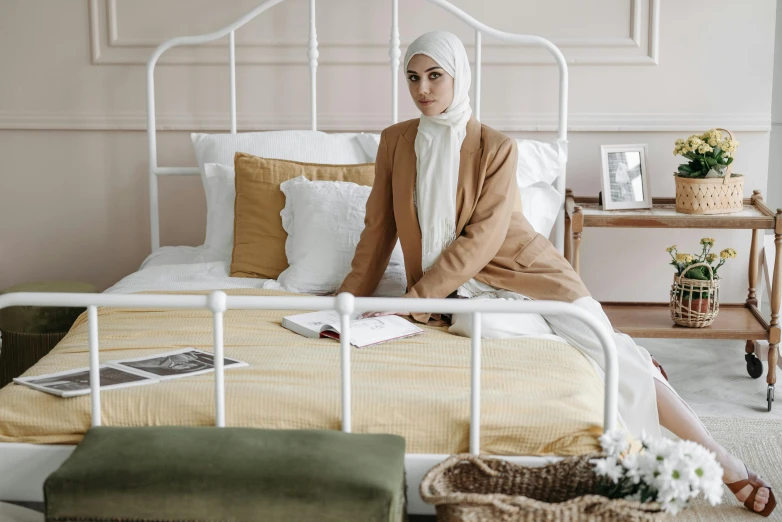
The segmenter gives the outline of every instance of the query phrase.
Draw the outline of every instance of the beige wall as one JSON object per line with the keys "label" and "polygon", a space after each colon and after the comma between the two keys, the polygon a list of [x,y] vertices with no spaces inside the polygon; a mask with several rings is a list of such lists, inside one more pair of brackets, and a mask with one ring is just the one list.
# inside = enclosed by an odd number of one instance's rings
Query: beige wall
{"label": "beige wall", "polygon": [[[175,0],[5,0],[0,7],[0,158],[0,287],[36,279],[71,278],[91,281],[103,289],[135,269],[149,252],[144,64],[155,44],[167,37],[213,30],[250,8],[255,1]],[[675,139],[719,125],[734,130],[741,144],[735,170],[747,174],[746,194],[767,187],[774,39],[775,2],[624,0],[492,0],[460,0],[453,3],[488,24],[507,31],[534,33],[553,39],[570,61],[570,153],[568,185],[581,194],[596,195],[600,187],[600,144],[648,143],[652,194],[673,196],[672,173],[679,162],[671,153]],[[320,42],[319,117],[322,130],[381,130],[390,120],[387,50],[390,28],[390,0],[329,0],[318,3],[318,35]],[[306,128],[308,120],[307,2],[294,0],[278,6],[237,33],[239,129]],[[582,264],[584,279],[598,299],[666,301],[670,273],[663,247],[673,243],[692,248],[704,234],[717,238],[717,247],[734,246],[742,256],[725,269],[725,300],[737,301],[745,295],[749,233],[739,232],[590,230],[584,233]],[[207,46],[166,55],[157,73],[158,91],[159,145],[160,165],[195,165],[187,130],[214,130],[227,123],[227,48]],[[482,121],[512,135],[548,138],[556,120],[556,70],[542,53],[509,48],[485,38]],[[197,177],[161,180],[162,244],[201,244],[204,232],[204,196]],[[472,48],[472,33],[452,17],[421,0],[399,0],[402,48],[418,34],[438,27],[454,31]],[[401,79],[400,118],[415,116]]]}

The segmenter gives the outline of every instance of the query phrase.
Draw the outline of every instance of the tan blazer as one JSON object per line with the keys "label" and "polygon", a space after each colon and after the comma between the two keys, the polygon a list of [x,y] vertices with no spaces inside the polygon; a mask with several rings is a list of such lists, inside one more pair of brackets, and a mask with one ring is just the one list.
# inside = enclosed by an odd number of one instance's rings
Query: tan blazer
{"label": "tan blazer", "polygon": [[[545,237],[535,232],[522,213],[516,178],[517,146],[516,141],[470,118],[461,150],[456,212],[456,240],[444,250],[436,262],[426,273],[422,273],[421,234],[413,198],[416,181],[416,157],[414,146],[419,120],[415,119],[396,124],[382,131],[377,157],[374,183],[366,207],[365,228],[361,235],[352,264],[352,269],[338,291],[368,297],[374,292],[387,266],[396,241],[400,239],[405,261],[408,291],[404,297],[446,298],[471,278],[497,288],[509,290],[539,300],[556,300],[570,302],[590,294],[569,263]],[[417,321],[428,322],[430,314],[413,314]]]}

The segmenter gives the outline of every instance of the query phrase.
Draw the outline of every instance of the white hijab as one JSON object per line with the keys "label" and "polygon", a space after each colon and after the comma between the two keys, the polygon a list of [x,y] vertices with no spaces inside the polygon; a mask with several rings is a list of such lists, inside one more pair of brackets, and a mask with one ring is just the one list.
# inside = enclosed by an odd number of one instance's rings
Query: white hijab
{"label": "white hijab", "polygon": [[463,44],[454,34],[443,31],[433,31],[422,35],[412,42],[407,50],[404,62],[406,72],[410,59],[417,54],[427,55],[454,78],[454,98],[445,112],[434,116],[421,115],[415,145],[417,174],[416,189],[416,203],[422,238],[422,267],[425,272],[434,264],[443,250],[455,239],[456,217],[456,194],[459,172],[461,146],[466,134],[466,126],[472,114],[468,92],[471,84],[471,74],[468,57]]}

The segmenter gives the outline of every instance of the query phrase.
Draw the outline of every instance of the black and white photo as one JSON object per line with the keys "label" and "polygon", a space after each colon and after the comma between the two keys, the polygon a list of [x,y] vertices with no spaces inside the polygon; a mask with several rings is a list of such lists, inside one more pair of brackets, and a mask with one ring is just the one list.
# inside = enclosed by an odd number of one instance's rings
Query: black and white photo
{"label": "black and white photo", "polygon": [[625,209],[636,209],[651,208],[652,202],[648,186],[648,177],[646,165],[646,145],[610,145],[601,147],[602,163],[602,183],[603,205],[604,210]]}
{"label": "black and white photo", "polygon": [[[148,357],[115,362],[118,365],[153,374],[161,378],[194,375],[214,370],[214,354],[193,349],[188,350],[163,354],[155,357]],[[224,367],[234,366],[243,364],[236,360],[224,358]]]}
{"label": "black and white photo", "polygon": [[[17,378],[13,380],[19,384],[23,384],[35,389],[64,397],[70,397],[90,393],[90,373],[88,368],[79,369],[32,377]],[[99,380],[102,390],[156,382],[156,379],[107,365],[100,366]]]}
{"label": "black and white photo", "polygon": [[[99,382],[101,390],[121,388],[143,384],[149,384],[175,378],[197,375],[214,371],[214,354],[190,347],[178,350],[129,359],[108,361],[100,366]],[[25,385],[34,389],[63,397],[69,397],[91,393],[89,368],[79,368],[61,372],[30,377],[13,378],[15,383]],[[233,359],[224,358],[224,369],[247,366],[247,363]]]}

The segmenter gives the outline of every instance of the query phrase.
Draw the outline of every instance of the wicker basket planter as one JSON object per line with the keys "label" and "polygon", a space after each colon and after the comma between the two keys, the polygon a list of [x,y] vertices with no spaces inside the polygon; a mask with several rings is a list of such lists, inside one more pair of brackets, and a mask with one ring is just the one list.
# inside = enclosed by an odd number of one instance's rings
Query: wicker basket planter
{"label": "wicker basket planter", "polygon": [[589,460],[600,455],[591,455],[566,458],[559,462],[541,467],[528,467],[500,460],[470,455],[454,455],[431,469],[422,480],[420,490],[423,500],[436,506],[438,522],[528,522],[545,520],[551,522],[588,521],[592,522],[625,521],[643,522],[662,520],[664,516],[660,504],[613,499],[596,494],[601,480],[595,473]]}
{"label": "wicker basket planter", "polygon": [[676,185],[676,212],[691,214],[723,214],[739,212],[743,209],[743,175],[732,174],[728,172],[724,178],[686,178],[675,175]]}
{"label": "wicker basket planter", "polygon": [[699,328],[711,325],[719,311],[719,295],[720,277],[714,276],[711,266],[706,263],[697,263],[688,268],[707,266],[711,277],[707,280],[693,279],[684,277],[687,272],[680,276],[675,275],[670,294],[670,302],[671,316],[675,324],[683,326]]}
{"label": "wicker basket planter", "polygon": [[[734,213],[743,210],[743,176],[739,174],[732,174],[732,163],[725,168],[724,177],[706,178],[694,178],[680,177],[678,173],[674,173],[676,185],[676,212],[691,214],[721,214]],[[733,135],[728,129],[721,128],[717,130],[723,131],[728,135],[730,140],[734,139]]]}

